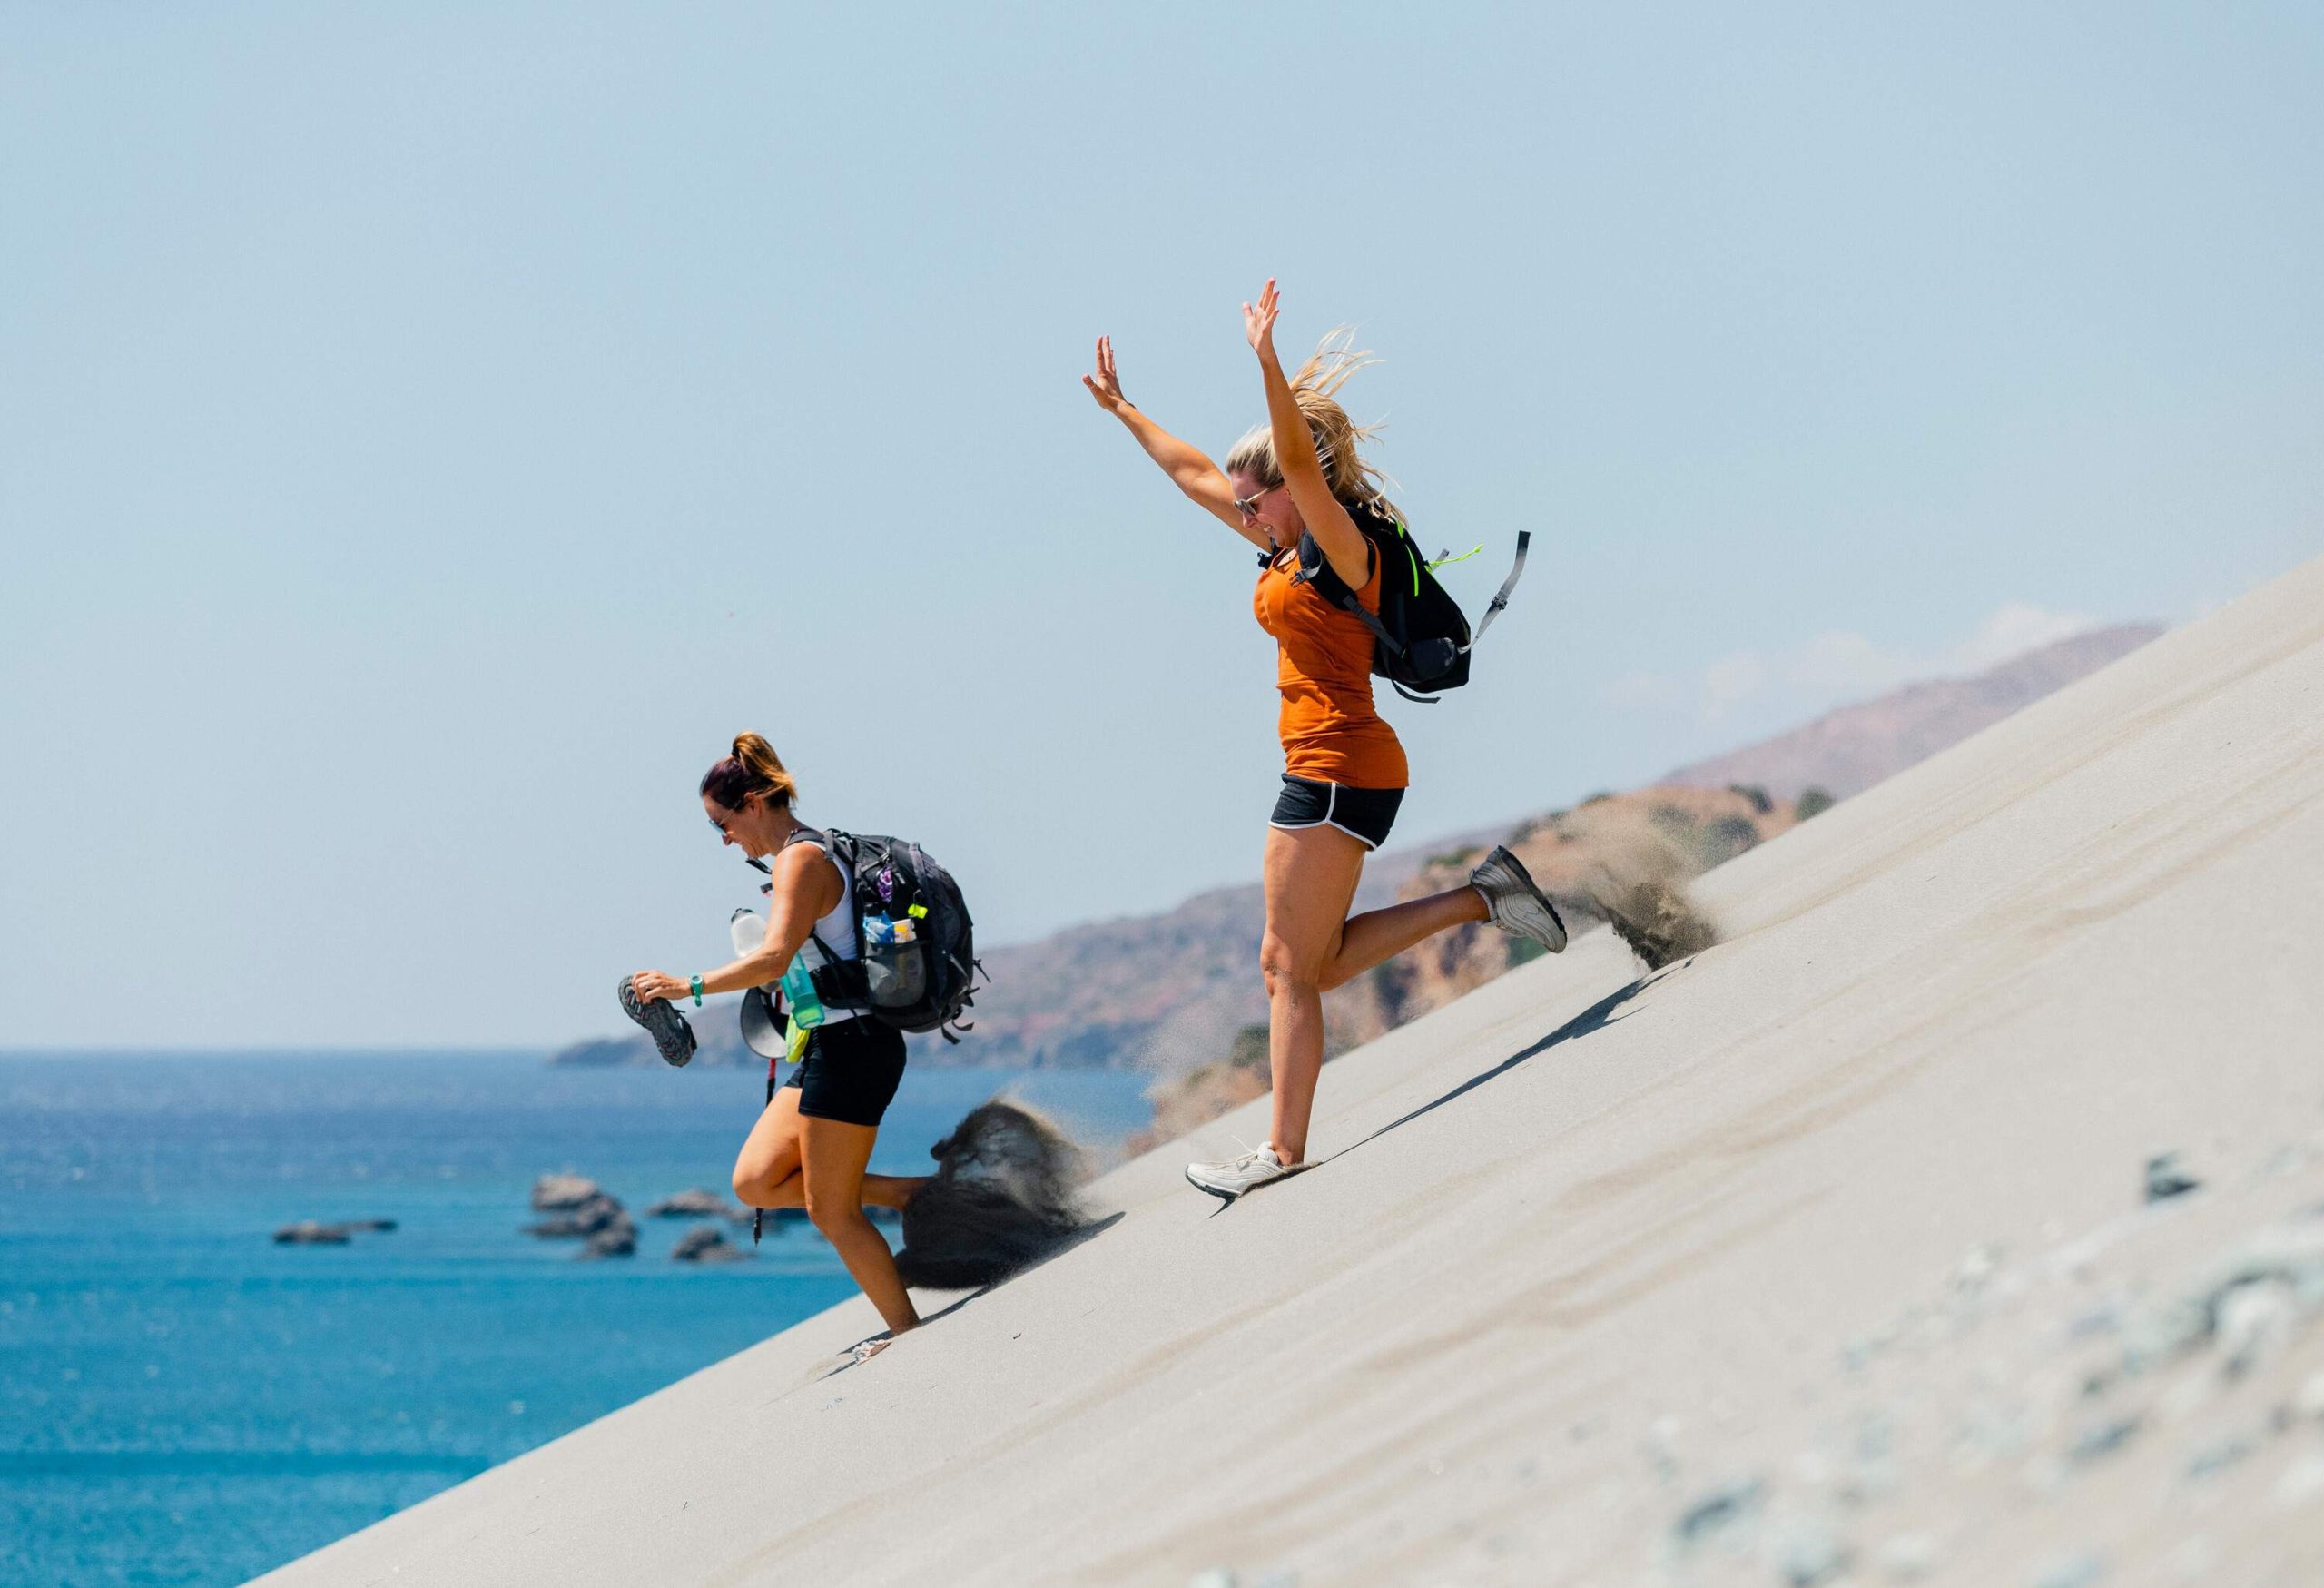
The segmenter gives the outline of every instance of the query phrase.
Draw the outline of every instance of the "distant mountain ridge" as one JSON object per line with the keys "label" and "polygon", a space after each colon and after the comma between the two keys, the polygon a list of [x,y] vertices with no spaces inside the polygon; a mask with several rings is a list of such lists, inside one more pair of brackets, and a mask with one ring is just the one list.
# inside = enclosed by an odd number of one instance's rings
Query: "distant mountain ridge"
{"label": "distant mountain ridge", "polygon": [[1941,751],[2154,639],[2164,631],[2161,623],[2138,623],[2095,629],[2029,651],[1975,675],[1911,684],[1865,702],[1837,708],[1798,728],[1669,773],[1660,783],[1709,789],[1756,785],[1777,800],[1791,801],[1815,786],[1839,799],[1853,795]]}
{"label": "distant mountain ridge", "polygon": [[[1076,925],[1035,941],[988,949],[982,955],[993,984],[978,994],[972,1033],[957,1048],[924,1037],[912,1040],[915,1061],[1080,1068],[1148,1068],[1166,1074],[1187,1071],[1229,1053],[1240,1031],[1266,1019],[1266,1001],[1256,966],[1265,904],[1257,883],[1198,893],[1167,911]],[[2031,651],[1974,676],[1919,683],[1827,714],[1797,729],[1674,772],[1659,784],[1722,791],[1735,784],[1762,790],[1788,807],[1810,786],[1843,798],[1894,774],[2149,641],[2162,631],[2159,624],[2135,624],[2094,631]],[[1433,862],[1545,824],[1539,818],[1384,851],[1367,863],[1358,909],[1389,903]],[[759,1064],[740,1041],[733,1007],[706,1009],[695,1021],[701,1065]],[[657,1062],[643,1034],[574,1043],[550,1062],[580,1065]]]}

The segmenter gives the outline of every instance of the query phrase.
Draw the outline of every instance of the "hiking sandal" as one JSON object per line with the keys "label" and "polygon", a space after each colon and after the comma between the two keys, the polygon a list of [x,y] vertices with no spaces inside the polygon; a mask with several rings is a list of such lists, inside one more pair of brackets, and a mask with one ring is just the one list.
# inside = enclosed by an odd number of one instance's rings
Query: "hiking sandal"
{"label": "hiking sandal", "polygon": [[667,1000],[642,1001],[636,997],[630,976],[623,976],[618,984],[618,997],[625,1013],[651,1035],[662,1060],[675,1068],[686,1065],[695,1050],[695,1039],[687,1020]]}

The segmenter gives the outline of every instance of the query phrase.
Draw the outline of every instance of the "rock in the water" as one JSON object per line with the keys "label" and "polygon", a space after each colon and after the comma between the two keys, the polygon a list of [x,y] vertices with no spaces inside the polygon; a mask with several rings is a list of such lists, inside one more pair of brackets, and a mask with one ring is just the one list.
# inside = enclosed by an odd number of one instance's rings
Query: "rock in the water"
{"label": "rock in the water", "polygon": [[753,1254],[730,1243],[723,1232],[715,1228],[699,1227],[686,1232],[676,1243],[672,1251],[672,1259],[684,1262],[718,1262],[748,1260]]}
{"label": "rock in the water", "polygon": [[618,1201],[602,1191],[594,1191],[591,1197],[560,1216],[527,1226],[526,1232],[543,1238],[591,1238],[616,1224],[630,1224],[630,1216]]}
{"label": "rock in the water", "polygon": [[589,1236],[579,1257],[583,1259],[633,1256],[636,1250],[637,1228],[625,1212],[616,1221],[604,1226]]}
{"label": "rock in the water", "polygon": [[348,1227],[340,1225],[327,1225],[312,1220],[306,1220],[277,1229],[272,1238],[275,1244],[314,1245],[347,1245],[350,1238]]}
{"label": "rock in the water", "polygon": [[1061,1249],[1084,1227],[1076,1195],[1088,1170],[1086,1154],[1047,1120],[1018,1105],[995,1100],[971,1110],[951,1134],[931,1149],[940,1166],[932,1179],[915,1194],[901,1217],[905,1248],[896,1255],[898,1269],[907,1285],[940,1289],[974,1289],[998,1281]]}
{"label": "rock in the water", "polygon": [[535,1210],[548,1211],[576,1208],[605,1194],[596,1183],[584,1177],[572,1174],[548,1174],[537,1178],[531,1194],[531,1205]]}
{"label": "rock in the water", "polygon": [[647,1216],[668,1218],[718,1218],[738,1222],[749,1220],[749,1212],[715,1192],[706,1189],[694,1189],[676,1194],[655,1204],[647,1209]]}
{"label": "rock in the water", "polygon": [[398,1220],[383,1218],[372,1218],[349,1221],[341,1227],[352,1232],[392,1232],[398,1228]]}

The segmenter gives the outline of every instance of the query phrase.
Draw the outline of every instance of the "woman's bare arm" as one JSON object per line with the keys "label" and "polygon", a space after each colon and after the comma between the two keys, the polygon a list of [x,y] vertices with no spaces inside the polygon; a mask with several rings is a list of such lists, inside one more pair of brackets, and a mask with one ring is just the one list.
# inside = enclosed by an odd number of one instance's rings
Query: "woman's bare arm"
{"label": "woman's bare arm", "polygon": [[1275,459],[1303,521],[1335,572],[1353,589],[1360,589],[1370,578],[1368,541],[1330,488],[1309,429],[1276,355],[1272,334],[1280,306],[1275,281],[1268,280],[1256,305],[1244,304],[1246,336],[1261,364]]}
{"label": "woman's bare arm", "polygon": [[[760,949],[701,977],[704,994],[734,991],[777,981],[812,933],[814,922],[839,904],[842,885],[837,870],[819,846],[801,843],[781,851],[773,863],[766,936]],[[633,990],[641,1000],[691,997],[691,981],[657,972],[640,972],[632,978]]]}
{"label": "woman's bare arm", "polygon": [[1225,475],[1207,455],[1163,429],[1128,400],[1121,391],[1109,337],[1098,339],[1095,374],[1083,376],[1084,384],[1098,405],[1121,421],[1147,453],[1185,495],[1262,550],[1272,548],[1264,528],[1246,521],[1234,503],[1233,492]]}

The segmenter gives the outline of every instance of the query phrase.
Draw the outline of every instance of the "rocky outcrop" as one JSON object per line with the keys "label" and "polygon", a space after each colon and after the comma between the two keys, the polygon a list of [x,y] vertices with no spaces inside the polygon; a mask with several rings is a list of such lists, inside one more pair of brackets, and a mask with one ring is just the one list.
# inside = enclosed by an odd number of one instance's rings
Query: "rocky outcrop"
{"label": "rocky outcrop", "polygon": [[591,1180],[570,1174],[544,1176],[536,1184],[531,1197],[535,1209],[552,1210],[555,1215],[525,1227],[525,1233],[542,1238],[579,1238],[585,1243],[581,1257],[587,1258],[634,1255],[638,1233],[635,1220],[622,1204]]}
{"label": "rocky outcrop", "polygon": [[751,1217],[750,1210],[708,1189],[695,1189],[679,1193],[656,1203],[646,1210],[647,1217],[668,1218],[717,1218],[733,1222],[748,1222]]}
{"label": "rocky outcrop", "polygon": [[1764,788],[1777,799],[1793,802],[1815,787],[1842,798],[1860,793],[2152,641],[2164,631],[2159,623],[2137,623],[2089,631],[2025,653],[1974,676],[1913,683],[1870,700],[1839,708],[1792,731],[1668,774],[1661,783],[1720,789],[1737,784]]}
{"label": "rocky outcrop", "polygon": [[699,1227],[684,1233],[675,1245],[671,1254],[673,1260],[683,1262],[718,1263],[750,1259],[753,1253],[731,1243],[721,1230],[708,1227]]}
{"label": "rocky outcrop", "polygon": [[596,1182],[579,1175],[563,1173],[543,1175],[537,1179],[531,1194],[531,1207],[537,1211],[547,1211],[576,1208],[604,1194]]}
{"label": "rocky outcrop", "polygon": [[271,1236],[275,1244],[294,1245],[347,1245],[354,1233],[394,1231],[398,1226],[394,1219],[374,1218],[326,1223],[307,1219],[280,1228]]}

